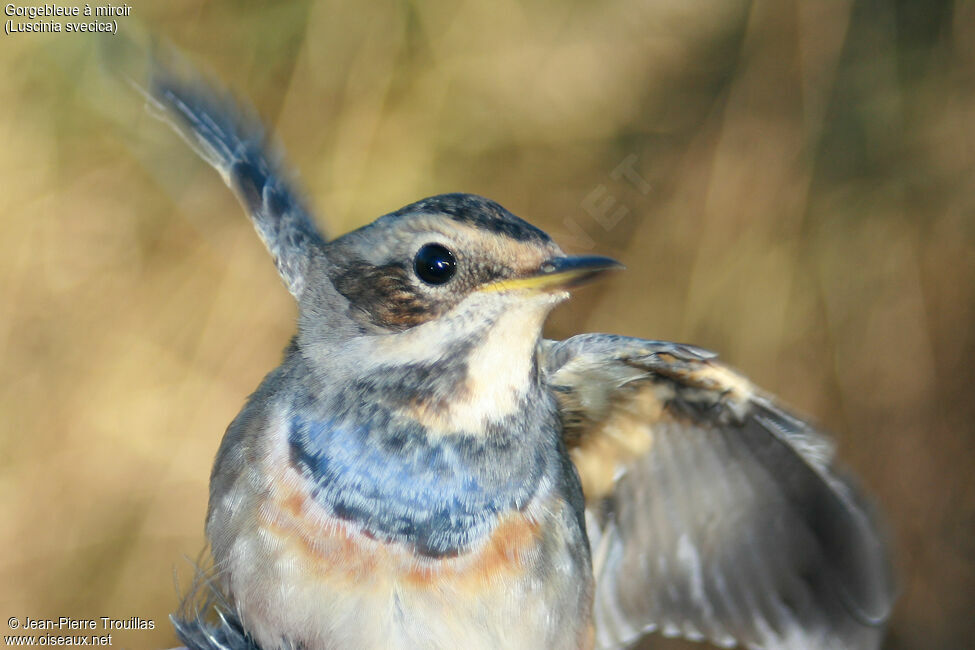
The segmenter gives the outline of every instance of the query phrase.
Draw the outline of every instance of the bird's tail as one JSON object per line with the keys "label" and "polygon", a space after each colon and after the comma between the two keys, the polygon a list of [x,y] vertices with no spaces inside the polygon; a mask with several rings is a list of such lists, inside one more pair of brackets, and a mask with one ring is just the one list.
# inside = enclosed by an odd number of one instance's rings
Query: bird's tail
{"label": "bird's tail", "polygon": [[254,110],[238,101],[215,79],[202,73],[174,48],[152,40],[146,47],[124,38],[111,41],[104,54],[108,67],[144,97],[150,113],[168,123],[200,157],[214,167],[240,200],[273,258],[280,274],[292,295],[298,298],[304,289],[309,260],[325,241],[315,225],[301,195],[283,164],[279,147],[271,141]]}
{"label": "bird's tail", "polygon": [[[179,609],[169,617],[178,636],[188,650],[260,650],[259,646],[246,634],[233,604],[225,595],[220,586],[219,573],[199,560],[193,563],[194,574],[193,581],[183,597]],[[208,552],[204,550],[204,556],[208,556]]]}

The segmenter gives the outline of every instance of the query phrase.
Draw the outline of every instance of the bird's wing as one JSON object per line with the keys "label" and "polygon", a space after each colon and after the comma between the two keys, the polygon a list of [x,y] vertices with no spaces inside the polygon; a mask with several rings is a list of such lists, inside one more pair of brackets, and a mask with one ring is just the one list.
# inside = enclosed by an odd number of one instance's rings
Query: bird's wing
{"label": "bird's wing", "polygon": [[740,644],[753,648],[870,648],[878,646],[892,603],[892,576],[885,541],[868,507],[854,486],[834,467],[832,448],[822,433],[785,410],[707,352],[690,346],[605,335],[583,335],[560,342],[544,341],[541,351],[545,377],[560,405],[566,441],[583,484],[596,581],[595,615],[598,645],[605,648],[626,646],[651,630],[727,646]]}
{"label": "bird's wing", "polygon": [[119,50],[110,65],[144,95],[152,112],[172,126],[201,158],[214,167],[237,196],[252,220],[262,240],[272,255],[278,270],[292,295],[299,299],[304,288],[310,258],[323,246],[324,238],[315,225],[284,165],[279,151],[266,134],[261,122],[251,110],[238,104],[215,80],[206,78],[172,49],[157,44],[146,54],[133,46]]}

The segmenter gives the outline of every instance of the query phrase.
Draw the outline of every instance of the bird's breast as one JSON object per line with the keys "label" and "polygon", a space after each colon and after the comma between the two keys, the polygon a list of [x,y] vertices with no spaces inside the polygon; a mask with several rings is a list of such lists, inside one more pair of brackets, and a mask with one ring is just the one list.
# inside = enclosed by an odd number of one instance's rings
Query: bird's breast
{"label": "bird's breast", "polygon": [[543,487],[524,508],[496,514],[489,532],[464,551],[451,556],[426,557],[408,542],[376,539],[356,522],[333,516],[317,501],[308,481],[293,467],[284,467],[274,476],[253,528],[237,537],[231,556],[231,587],[242,616],[262,647],[417,648],[584,647],[588,644],[591,579],[583,531],[572,529],[573,516],[567,504],[552,490]]}
{"label": "bird's breast", "polygon": [[[587,647],[590,628],[592,578],[585,533],[566,491],[557,449],[545,446],[540,423],[506,421],[488,436],[431,436],[386,414],[369,414],[359,401],[356,413],[334,418],[298,416],[288,407],[260,420],[246,421],[236,452],[218,458],[217,476],[235,473],[237,478],[212,496],[208,530],[214,554],[242,620],[262,648],[427,648]],[[247,437],[260,428],[261,436]]]}
{"label": "bird's breast", "polygon": [[522,435],[506,430],[486,441],[482,436],[468,435],[432,436],[413,421],[394,418],[385,413],[380,416],[363,416],[354,419],[291,417],[288,426],[288,463],[307,485],[307,492],[324,514],[332,519],[347,522],[351,528],[380,541],[402,543],[419,556],[435,558],[462,554],[482,543],[508,513],[522,511],[536,494],[551,462],[543,445],[527,444]]}
{"label": "bird's breast", "polygon": [[259,526],[279,544],[282,553],[303,566],[305,575],[316,581],[325,580],[341,591],[355,587],[396,587],[425,588],[437,583],[478,590],[489,582],[523,575],[526,569],[525,557],[537,546],[542,536],[541,523],[526,512],[514,511],[496,515],[490,532],[470,550],[447,557],[425,555],[412,542],[379,539],[358,522],[338,517],[323,508],[305,479],[297,475],[293,468],[286,468],[276,483],[267,503],[260,513]]}

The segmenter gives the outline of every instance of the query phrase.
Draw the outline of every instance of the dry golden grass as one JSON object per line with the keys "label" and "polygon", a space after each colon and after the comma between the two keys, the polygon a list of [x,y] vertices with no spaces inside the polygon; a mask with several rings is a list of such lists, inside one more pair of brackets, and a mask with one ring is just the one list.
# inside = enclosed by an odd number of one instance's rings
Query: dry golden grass
{"label": "dry golden grass", "polygon": [[[967,2],[773,1],[719,3],[619,0],[604,3],[400,2],[363,7],[331,1],[272,4],[182,1],[136,5],[121,31],[143,25],[168,38],[255,104],[283,143],[329,233],[339,234],[422,196],[451,190],[483,193],[547,230],[569,249],[614,255],[629,268],[556,312],[547,331],[555,337],[589,329],[694,342],[707,347],[837,433],[842,456],[886,511],[897,551],[901,590],[888,648],[963,647],[975,634],[975,401],[971,400],[975,351],[975,5]],[[201,550],[209,467],[224,427],[277,359],[293,328],[295,309],[254,233],[229,193],[168,129],[145,114],[139,99],[101,73],[91,36],[19,34],[0,38],[0,219],[0,550],[0,615],[42,617],[139,616],[155,620],[155,632],[117,634],[116,645],[162,648],[176,643],[166,617],[178,602],[172,574]],[[648,185],[613,171],[629,164]]]}

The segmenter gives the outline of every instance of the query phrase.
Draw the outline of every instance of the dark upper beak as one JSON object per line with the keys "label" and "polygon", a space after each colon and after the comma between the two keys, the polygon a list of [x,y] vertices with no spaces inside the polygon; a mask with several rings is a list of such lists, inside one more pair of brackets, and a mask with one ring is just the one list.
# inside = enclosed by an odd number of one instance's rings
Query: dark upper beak
{"label": "dark upper beak", "polygon": [[578,286],[609,270],[625,268],[621,263],[611,258],[600,256],[565,256],[552,258],[542,263],[537,271],[525,277],[504,279],[485,286],[482,290],[499,291],[522,289],[541,292],[563,290]]}

